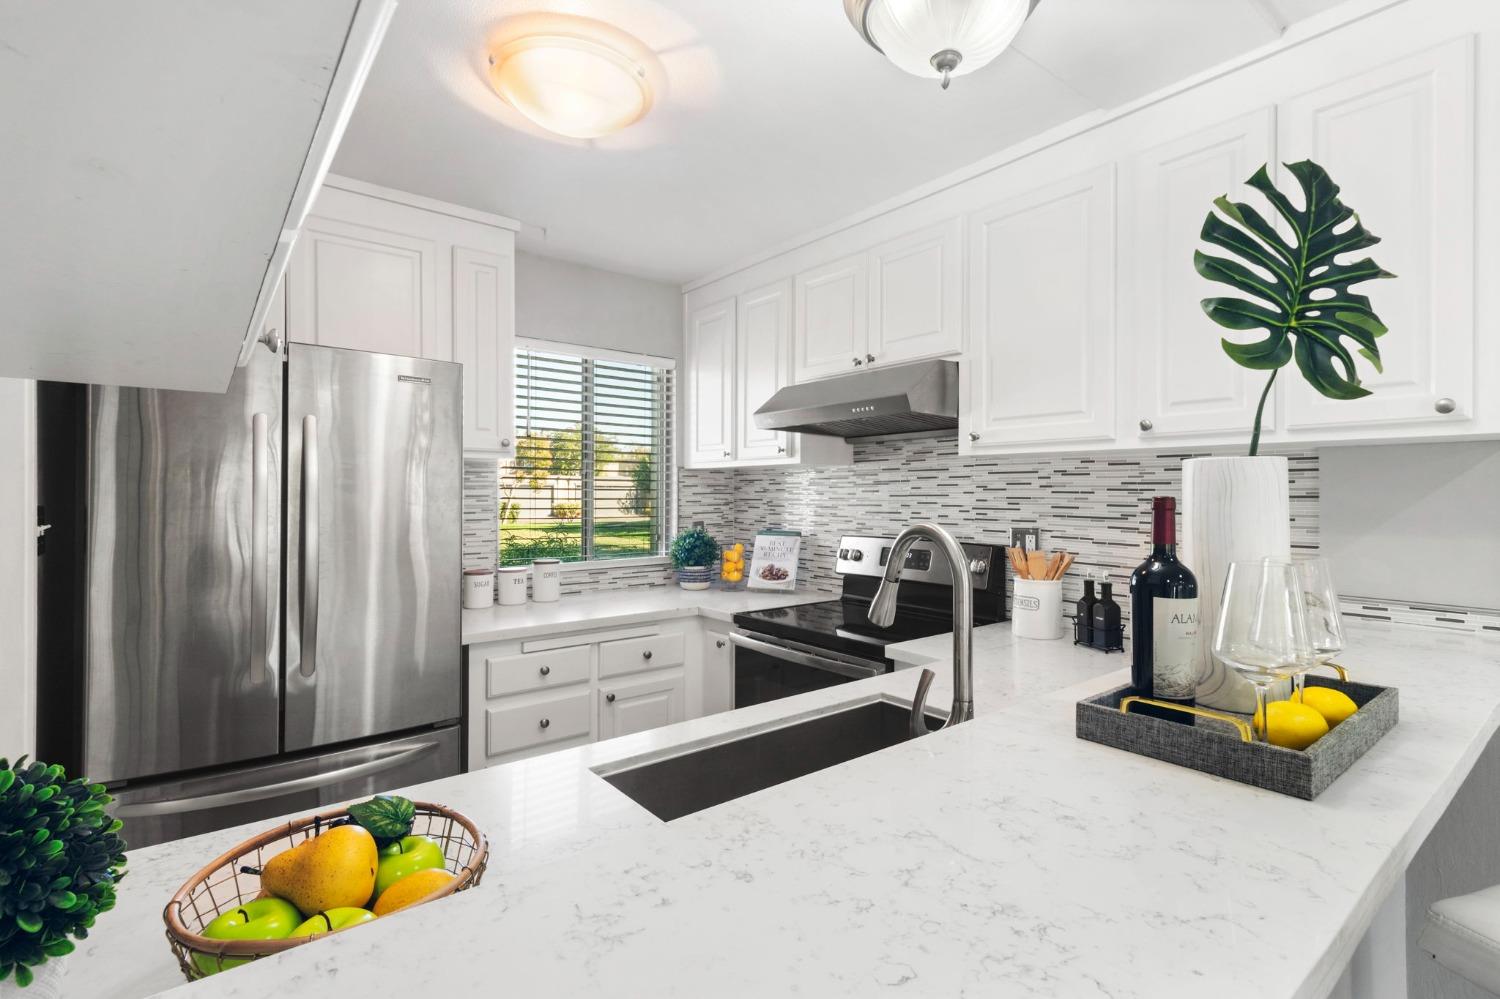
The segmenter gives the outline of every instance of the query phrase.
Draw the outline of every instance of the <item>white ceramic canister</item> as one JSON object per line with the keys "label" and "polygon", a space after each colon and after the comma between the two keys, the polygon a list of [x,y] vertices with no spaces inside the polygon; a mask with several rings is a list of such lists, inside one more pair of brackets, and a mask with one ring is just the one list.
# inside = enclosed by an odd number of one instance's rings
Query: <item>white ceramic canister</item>
{"label": "white ceramic canister", "polygon": [[499,569],[497,577],[498,603],[503,606],[525,605],[527,599],[527,566],[506,566]]}
{"label": "white ceramic canister", "polygon": [[1015,579],[1012,606],[1013,633],[1018,636],[1033,639],[1052,640],[1062,638],[1062,597],[1060,580],[1045,580]]}
{"label": "white ceramic canister", "polygon": [[467,609],[480,609],[491,606],[494,601],[494,592],[493,588],[494,570],[487,568],[471,568],[463,570],[463,607]]}
{"label": "white ceramic canister", "polygon": [[560,572],[561,560],[554,558],[535,559],[532,564],[532,599],[536,602],[554,602],[560,599]]}

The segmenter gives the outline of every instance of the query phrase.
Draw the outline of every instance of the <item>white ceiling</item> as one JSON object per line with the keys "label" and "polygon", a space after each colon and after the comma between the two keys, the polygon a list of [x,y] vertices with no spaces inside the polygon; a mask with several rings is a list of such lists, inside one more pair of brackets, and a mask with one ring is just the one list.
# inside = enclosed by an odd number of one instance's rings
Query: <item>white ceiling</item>
{"label": "white ceiling", "polygon": [[[1013,46],[987,69],[956,79],[949,91],[900,71],[863,43],[845,19],[840,0],[402,0],[333,167],[344,175],[519,218],[522,249],[675,283],[698,277],[847,216],[1085,112],[1114,106],[1275,39],[1285,24],[1335,5],[1340,0],[1043,0]],[[598,18],[637,36],[658,55],[667,85],[648,117],[617,135],[591,142],[556,138],[537,130],[495,96],[485,80],[485,42],[505,18],[540,10]]]}

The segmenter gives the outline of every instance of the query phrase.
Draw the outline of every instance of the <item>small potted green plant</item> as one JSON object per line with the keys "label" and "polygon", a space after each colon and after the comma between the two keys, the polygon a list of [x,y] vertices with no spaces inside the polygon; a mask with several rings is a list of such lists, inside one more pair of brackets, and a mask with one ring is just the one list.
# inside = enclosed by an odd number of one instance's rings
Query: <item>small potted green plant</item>
{"label": "small potted green plant", "polygon": [[713,567],[720,556],[720,546],[706,530],[694,527],[679,534],[672,543],[670,550],[672,562],[677,571],[679,585],[685,590],[704,590],[710,588],[713,576]]}
{"label": "small potted green plant", "polygon": [[62,766],[26,761],[23,755],[13,766],[0,757],[0,983],[12,979],[23,988],[49,969],[37,970],[50,958],[59,958],[75,950],[72,938],[85,939],[97,916],[115,906],[117,884],[125,872],[125,844],[118,834],[122,824],[104,810],[111,800],[103,785],[66,777]]}

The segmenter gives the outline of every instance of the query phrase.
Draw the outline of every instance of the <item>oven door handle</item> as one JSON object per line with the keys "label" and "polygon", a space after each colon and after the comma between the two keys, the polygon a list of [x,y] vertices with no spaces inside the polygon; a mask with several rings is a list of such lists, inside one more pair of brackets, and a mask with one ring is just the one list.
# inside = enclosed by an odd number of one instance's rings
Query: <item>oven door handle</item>
{"label": "oven door handle", "polygon": [[856,679],[862,679],[885,674],[885,669],[870,666],[862,666],[791,649],[779,644],[756,638],[739,631],[731,631],[728,638],[733,645],[770,656],[774,658]]}

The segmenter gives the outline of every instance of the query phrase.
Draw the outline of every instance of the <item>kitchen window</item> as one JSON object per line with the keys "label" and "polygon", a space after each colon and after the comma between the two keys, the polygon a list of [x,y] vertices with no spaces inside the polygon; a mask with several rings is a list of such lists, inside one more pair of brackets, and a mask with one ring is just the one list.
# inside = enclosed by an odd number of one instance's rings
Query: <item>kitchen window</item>
{"label": "kitchen window", "polygon": [[514,459],[500,464],[498,488],[499,564],[524,565],[537,558],[551,557],[574,563],[665,556],[671,528],[673,469],[673,360],[650,356],[520,339],[515,355],[516,443]]}

